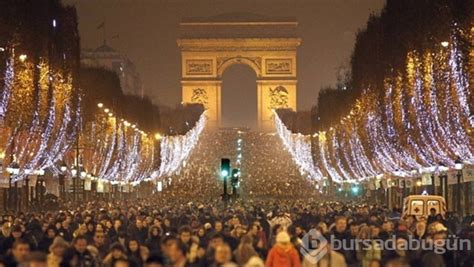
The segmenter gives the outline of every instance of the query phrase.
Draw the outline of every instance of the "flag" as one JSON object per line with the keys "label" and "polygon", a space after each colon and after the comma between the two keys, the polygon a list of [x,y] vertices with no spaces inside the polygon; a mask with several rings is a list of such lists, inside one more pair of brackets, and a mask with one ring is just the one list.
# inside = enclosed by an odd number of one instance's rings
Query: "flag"
{"label": "flag", "polygon": [[97,26],[97,29],[100,29],[104,27],[105,22],[103,22]]}

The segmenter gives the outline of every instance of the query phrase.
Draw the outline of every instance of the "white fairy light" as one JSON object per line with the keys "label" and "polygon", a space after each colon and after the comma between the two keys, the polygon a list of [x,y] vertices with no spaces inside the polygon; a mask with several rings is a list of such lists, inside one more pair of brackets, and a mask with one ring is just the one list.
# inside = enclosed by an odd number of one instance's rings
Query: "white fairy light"
{"label": "white fairy light", "polygon": [[182,166],[184,161],[186,161],[192,151],[196,145],[205,127],[207,119],[205,113],[207,112],[204,112],[196,123],[195,126],[184,135],[163,137],[161,140],[161,164],[159,170],[155,172],[154,177],[157,178],[167,176],[171,176],[179,172]]}
{"label": "white fairy light", "polygon": [[289,131],[278,116],[278,114],[274,111],[273,111],[275,127],[278,135],[282,141],[286,149],[291,155],[294,161],[299,167],[300,173],[304,176],[309,175],[311,179],[320,180],[323,175],[321,173],[314,165],[311,153],[311,136],[307,136],[299,134],[294,134]]}

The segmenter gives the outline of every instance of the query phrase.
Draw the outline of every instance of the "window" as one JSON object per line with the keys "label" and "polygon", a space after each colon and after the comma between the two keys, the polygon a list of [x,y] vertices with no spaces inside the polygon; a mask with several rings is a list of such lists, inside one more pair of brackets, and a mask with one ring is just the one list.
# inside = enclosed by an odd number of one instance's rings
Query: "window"
{"label": "window", "polygon": [[441,206],[439,201],[437,200],[428,200],[427,203],[427,207],[428,213],[433,207],[436,211],[436,214],[439,214],[440,212],[440,206]]}
{"label": "window", "polygon": [[410,206],[410,214],[413,215],[419,216],[424,214],[424,201],[422,200],[412,200]]}

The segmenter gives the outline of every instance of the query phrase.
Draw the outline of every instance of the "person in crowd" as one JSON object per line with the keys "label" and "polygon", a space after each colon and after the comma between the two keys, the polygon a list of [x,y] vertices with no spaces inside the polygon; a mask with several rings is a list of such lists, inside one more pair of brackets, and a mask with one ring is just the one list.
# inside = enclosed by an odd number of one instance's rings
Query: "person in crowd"
{"label": "person in crowd", "polygon": [[77,236],[73,241],[73,246],[75,254],[75,257],[70,257],[70,255],[68,255],[67,260],[70,261],[76,262],[77,265],[81,267],[96,267],[98,266],[98,262],[91,252],[87,247],[87,240],[85,236]]}
{"label": "person in crowd", "polygon": [[291,243],[289,234],[285,231],[280,231],[276,237],[276,242],[269,252],[266,261],[266,267],[297,267],[301,266],[300,259],[298,253]]}
{"label": "person in crowd", "polygon": [[50,247],[54,240],[57,234],[56,230],[54,227],[50,226],[46,229],[44,236],[43,237],[38,244],[38,250],[43,252],[45,253],[49,252]]}
{"label": "person in crowd", "polygon": [[158,255],[154,254],[155,255],[150,255],[150,256],[146,261],[144,266],[147,267],[164,267],[165,265],[163,257],[162,257]]}
{"label": "person in crowd", "polygon": [[438,214],[436,209],[434,208],[430,208],[429,213],[428,220],[427,218],[427,223],[428,225],[433,223],[437,221],[438,220],[438,216],[437,216]]}
{"label": "person in crowd", "polygon": [[25,263],[28,255],[29,255],[30,251],[30,247],[29,243],[25,240],[20,238],[20,239],[15,240],[12,246],[10,253],[7,254],[4,260],[5,260],[5,265],[8,267],[14,267],[19,266],[24,263]]}
{"label": "person in crowd", "polygon": [[22,266],[31,267],[47,267],[47,258],[46,254],[40,251],[34,251],[27,256],[24,264],[22,264]]}
{"label": "person in crowd", "polygon": [[323,237],[326,242],[319,242],[314,249],[317,253],[305,253],[303,256],[303,260],[302,267],[346,267],[347,265],[344,256],[340,253],[333,250],[328,240],[330,240],[330,234],[323,234],[319,231],[319,237]]}
{"label": "person in crowd", "polygon": [[87,226],[86,224],[81,224],[73,233],[73,238],[74,238],[81,235],[82,236],[83,236],[87,235],[88,231]]}
{"label": "person in crowd", "polygon": [[137,219],[135,225],[132,225],[129,230],[130,235],[139,241],[140,244],[144,244],[148,236],[148,230],[144,225],[144,224],[143,220],[139,219]]}
{"label": "person in crowd", "polygon": [[69,248],[69,244],[61,237],[57,235],[52,243],[49,248],[49,253],[47,256],[47,263],[48,267],[59,267],[62,261],[65,251]]}
{"label": "person in crowd", "polygon": [[252,236],[253,235],[249,234],[245,235],[240,239],[240,243],[234,253],[235,262],[241,266],[245,265],[252,257],[258,256],[258,254],[252,244],[253,243]]}
{"label": "person in crowd", "polygon": [[363,226],[360,230],[358,235],[356,239],[359,241],[363,241],[357,251],[357,257],[358,261],[362,263],[361,266],[364,267],[370,267],[380,262],[382,254],[381,248],[376,239],[377,238],[372,238],[372,229],[368,226]]}
{"label": "person in crowd", "polygon": [[169,266],[176,267],[193,267],[193,264],[192,264],[187,261],[186,254],[187,249],[186,245],[179,241],[175,242],[173,242],[170,246],[167,253],[169,257],[171,265]]}
{"label": "person in crowd", "polygon": [[415,229],[413,233],[413,237],[418,240],[422,240],[426,239],[427,236],[425,235],[427,234],[426,231],[427,226],[425,221],[423,220],[419,220],[421,221],[417,221]]}
{"label": "person in crowd", "polygon": [[192,231],[190,227],[186,225],[180,228],[178,233],[179,235],[179,241],[186,245],[187,249],[186,254],[188,261],[192,263],[196,262],[198,255],[198,243],[192,236]]}
{"label": "person in crowd", "polygon": [[395,234],[394,230],[394,226],[393,222],[389,220],[385,220],[382,225],[382,230],[380,234],[380,238],[385,241],[391,239],[394,235]]}
{"label": "person in crowd", "polygon": [[60,223],[58,228],[57,231],[59,236],[63,237],[63,239],[69,242],[71,242],[73,238],[73,235],[70,229],[70,221],[66,219],[61,223]]}
{"label": "person in crowd", "polygon": [[430,250],[423,251],[421,257],[421,267],[441,267],[448,266],[448,262],[453,262],[451,258],[449,258],[450,254],[446,249],[445,244],[448,232],[446,227],[436,220],[431,226],[431,228],[429,231],[430,238],[426,240],[432,245]]}
{"label": "person in crowd", "polygon": [[161,254],[160,246],[161,234],[161,229],[157,226],[154,225],[150,227],[148,237],[145,242],[145,246],[149,249],[151,255],[152,254]]}
{"label": "person in crowd", "polygon": [[22,226],[18,225],[16,225],[12,227],[10,234],[3,242],[2,245],[2,249],[1,249],[3,254],[9,251],[13,246],[13,244],[21,239],[24,239],[22,240],[26,242],[28,241],[24,238],[22,237],[24,236]]}
{"label": "person in crowd", "polygon": [[105,233],[101,230],[96,230],[94,234],[93,241],[92,245],[90,243],[91,248],[97,253],[96,257],[99,261],[99,262],[103,260],[107,253],[109,248],[108,241],[104,238],[106,237]]}
{"label": "person in crowd", "polygon": [[357,264],[357,260],[355,257],[355,250],[346,250],[347,245],[343,244],[350,244],[351,239],[347,230],[347,216],[339,216],[335,218],[334,228],[331,234],[331,238],[335,243],[340,244],[335,250],[335,251],[340,253],[344,256],[346,264],[349,266]]}
{"label": "person in crowd", "polygon": [[223,244],[218,245],[215,250],[214,259],[214,263],[210,266],[214,267],[229,266],[229,267],[233,266],[237,266],[236,264],[232,262],[232,252],[230,247],[227,243],[223,243]]}
{"label": "person in crowd", "polygon": [[125,252],[125,249],[121,244],[117,243],[113,243],[110,247],[110,251],[105,257],[102,263],[104,267],[110,267],[115,266],[116,262],[123,259],[127,259],[127,256]]}
{"label": "person in crowd", "polygon": [[144,261],[145,262],[149,255],[149,251],[146,247],[141,245],[137,239],[133,238],[131,238],[127,243],[127,256],[132,265],[137,266],[143,266]]}

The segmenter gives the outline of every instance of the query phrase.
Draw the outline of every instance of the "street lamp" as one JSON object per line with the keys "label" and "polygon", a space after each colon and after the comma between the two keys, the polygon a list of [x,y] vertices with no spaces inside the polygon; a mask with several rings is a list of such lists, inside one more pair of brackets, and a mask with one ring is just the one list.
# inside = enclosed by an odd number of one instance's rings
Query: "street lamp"
{"label": "street lamp", "polygon": [[155,133],[154,138],[156,139],[154,140],[158,140],[157,141],[162,139],[162,135],[159,133]]}
{"label": "street lamp", "polygon": [[456,203],[458,215],[462,216],[461,197],[461,188],[462,170],[464,166],[462,165],[464,165],[461,159],[458,157],[455,161],[455,168],[457,171],[457,175],[456,196]]}
{"label": "street lamp", "polygon": [[22,54],[19,56],[19,60],[22,62],[23,62],[27,59],[27,55],[26,54]]}
{"label": "street lamp", "polygon": [[71,170],[71,173],[73,177],[76,177],[77,173],[77,171],[75,167],[74,166]]}
{"label": "street lamp", "polygon": [[20,168],[19,167],[18,163],[14,162],[13,163],[12,162],[8,168],[7,166],[7,172],[11,175],[18,175],[19,173]]}
{"label": "street lamp", "polygon": [[65,191],[66,193],[65,186],[65,176],[67,169],[68,169],[66,164],[63,162],[60,167],[59,180],[59,185],[60,197],[63,201],[65,198]]}
{"label": "street lamp", "polygon": [[460,170],[462,170],[464,165],[461,159],[458,157],[455,161],[455,169],[459,171]]}
{"label": "street lamp", "polygon": [[415,194],[421,194],[421,190],[422,182],[421,178],[418,178],[415,183]]}
{"label": "street lamp", "polygon": [[60,171],[64,173],[65,172],[67,171],[67,166],[64,162],[60,167]]}

